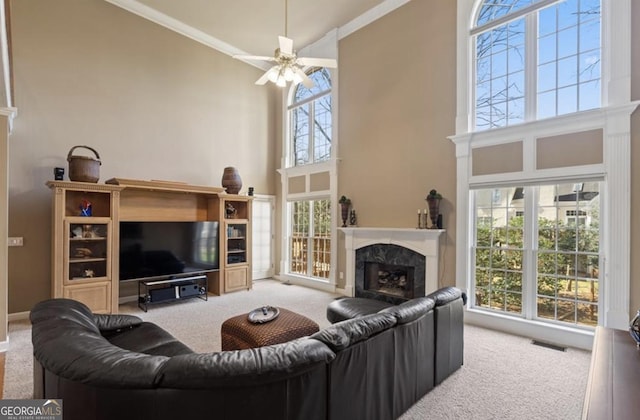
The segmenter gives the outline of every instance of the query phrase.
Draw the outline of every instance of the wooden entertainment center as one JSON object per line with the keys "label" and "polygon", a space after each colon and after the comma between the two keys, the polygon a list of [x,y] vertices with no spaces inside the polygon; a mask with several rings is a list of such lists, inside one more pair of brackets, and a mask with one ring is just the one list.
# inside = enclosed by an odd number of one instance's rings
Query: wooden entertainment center
{"label": "wooden entertainment center", "polygon": [[252,288],[251,269],[251,196],[226,194],[223,187],[211,187],[164,181],[148,181],[113,178],[102,184],[67,181],[48,181],[47,185],[53,193],[52,248],[52,297],[65,297],[81,301],[97,313],[117,313],[120,289],[119,268],[119,233],[120,222],[183,222],[219,221],[219,270],[206,273],[209,292],[218,295],[243,289],[248,290]]}

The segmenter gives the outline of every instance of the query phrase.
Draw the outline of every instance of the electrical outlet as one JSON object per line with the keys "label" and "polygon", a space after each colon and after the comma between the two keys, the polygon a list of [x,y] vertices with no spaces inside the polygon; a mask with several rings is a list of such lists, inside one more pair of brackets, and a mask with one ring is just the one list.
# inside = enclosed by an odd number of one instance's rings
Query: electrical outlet
{"label": "electrical outlet", "polygon": [[344,278],[344,274],[343,272],[339,272],[339,277],[342,281]]}
{"label": "electrical outlet", "polygon": [[7,245],[11,247],[19,246],[23,246],[23,237],[8,237],[8,241]]}

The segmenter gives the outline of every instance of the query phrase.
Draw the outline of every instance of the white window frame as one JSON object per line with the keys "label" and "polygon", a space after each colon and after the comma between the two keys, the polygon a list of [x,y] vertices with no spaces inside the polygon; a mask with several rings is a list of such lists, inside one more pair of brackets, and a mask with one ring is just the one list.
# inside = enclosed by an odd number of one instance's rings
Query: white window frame
{"label": "white window frame", "polygon": [[[326,96],[331,96],[332,110],[335,102],[332,93],[332,88],[322,91],[305,99],[287,106],[287,113],[289,113],[287,130],[289,131],[288,136],[288,159],[286,162],[287,167],[311,165],[323,162],[327,160],[319,161],[315,161],[315,130],[314,123],[315,111],[317,100]],[[291,123],[291,113],[296,109],[308,104],[309,116],[309,141],[308,150],[310,163],[298,165],[296,159],[293,148],[294,135]],[[297,87],[292,86],[289,99],[286,103],[289,103],[293,97]],[[332,136],[331,152],[331,156],[329,160],[334,156],[333,138]],[[332,119],[332,127],[334,125]],[[331,72],[329,71],[330,77]]]}
{"label": "white window frame", "polygon": [[[338,233],[339,205],[337,205],[338,163],[337,155],[339,146],[338,131],[338,69],[330,69],[332,109],[332,135],[331,158],[325,161],[296,166],[292,166],[291,161],[293,154],[291,148],[291,129],[289,108],[295,87],[290,87],[282,91],[282,149],[280,169],[277,170],[280,175],[281,185],[281,199],[279,204],[280,214],[280,251],[279,274],[274,277],[284,282],[296,284],[327,291],[334,293],[337,291],[336,274],[337,269]],[[290,227],[290,202],[304,200],[318,200],[320,199],[330,199],[332,203],[332,218],[331,239],[332,239],[330,276],[328,281],[289,273],[289,259],[290,251],[289,247]],[[337,58],[338,30],[334,29],[323,38],[315,43],[301,50],[298,54],[332,58]],[[329,188],[321,191],[311,191],[311,179],[314,174],[329,173]],[[299,177],[304,177],[305,183],[304,192],[293,193],[289,192],[289,179]]]}
{"label": "white window frame", "polygon": [[[568,323],[559,322],[554,320],[546,320],[537,315],[537,270],[538,262],[537,255],[539,251],[538,240],[539,188],[543,184],[535,184],[529,194],[524,193],[523,208],[524,223],[523,230],[523,244],[522,297],[522,314],[494,311],[485,307],[479,308],[473,311],[481,311],[487,314],[497,315],[502,318],[510,317],[514,320],[543,323],[566,330],[574,330],[581,334],[585,332],[589,334],[592,327],[584,325],[573,326]],[[470,214],[472,218],[471,227],[471,246],[470,259],[472,266],[470,270],[469,285],[470,294],[467,307],[475,307],[475,294],[476,290],[475,277],[476,266],[475,261],[477,227],[475,213],[476,215],[475,191],[470,191],[470,200],[472,207]],[[603,245],[602,237],[603,228],[600,224],[599,229],[600,238],[599,249]],[[600,315],[602,307],[601,291],[598,301],[598,310]],[[604,195],[600,190],[600,199],[599,213],[602,214],[602,199]],[[589,179],[588,182],[597,182],[603,186],[603,179]],[[601,290],[602,275],[598,275],[599,291]],[[503,187],[518,187],[515,185],[502,185]],[[566,184],[572,181],[566,180],[560,183]],[[600,260],[603,260],[603,255],[600,251]],[[543,252],[552,252],[547,249]]]}
{"label": "white window frame", "polygon": [[[518,10],[510,14],[485,23],[479,26],[474,25],[480,10],[482,2],[479,2],[473,12],[470,33],[472,37],[472,66],[473,78],[471,82],[472,108],[472,123],[471,127],[475,127],[476,119],[476,66],[477,62],[476,41],[478,35],[497,28],[502,25],[518,20],[523,19],[525,28],[524,61],[524,71],[525,79],[524,83],[525,93],[524,99],[525,103],[523,118],[525,123],[541,119],[538,115],[537,104],[539,94],[537,76],[539,67],[537,62],[538,50],[538,13],[541,9],[554,6],[565,0],[543,0]],[[601,69],[601,103],[604,103],[604,86]],[[557,96],[560,89],[556,86],[554,90],[556,94],[556,104],[558,100]],[[576,82],[576,96],[579,92],[579,82]],[[493,128],[484,128],[480,131],[490,130]],[[602,47],[600,52],[602,56]],[[547,118],[555,118],[557,116]]]}
{"label": "white window frame", "polygon": [[[639,103],[630,101],[631,83],[631,0],[602,0],[602,63],[601,78],[603,86],[602,108],[473,133],[474,49],[470,32],[482,0],[458,0],[457,39],[457,85],[456,134],[450,137],[456,147],[457,169],[456,286],[468,291],[472,272],[471,255],[472,223],[470,188],[485,187],[518,183],[562,182],[573,179],[604,178],[601,221],[602,225],[603,263],[601,293],[602,310],[599,315],[600,324],[610,328],[626,329],[629,320],[630,286],[630,132],[630,116]],[[597,129],[603,129],[603,163],[598,164],[549,169],[536,169],[536,138],[573,133]],[[467,310],[466,321],[540,339],[587,349],[591,349],[593,334],[570,328],[550,326],[540,322],[508,319]],[[472,172],[472,149],[479,147],[510,143],[516,141],[523,142],[523,170],[515,173],[474,176]]]}

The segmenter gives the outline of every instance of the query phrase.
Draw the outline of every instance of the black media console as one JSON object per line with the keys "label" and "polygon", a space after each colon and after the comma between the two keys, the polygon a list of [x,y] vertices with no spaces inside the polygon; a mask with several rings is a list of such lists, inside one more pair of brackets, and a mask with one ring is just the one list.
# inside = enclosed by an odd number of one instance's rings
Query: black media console
{"label": "black media console", "polygon": [[206,301],[208,297],[207,293],[208,287],[207,275],[199,275],[197,276],[148,281],[144,280],[138,280],[138,306],[147,313],[148,305],[197,297]]}

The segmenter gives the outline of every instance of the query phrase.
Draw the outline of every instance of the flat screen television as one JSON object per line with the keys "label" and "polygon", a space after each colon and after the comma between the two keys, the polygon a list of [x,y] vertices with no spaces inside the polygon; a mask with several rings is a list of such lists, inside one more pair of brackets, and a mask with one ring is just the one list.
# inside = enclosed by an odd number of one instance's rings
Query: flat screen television
{"label": "flat screen television", "polygon": [[120,281],[177,278],[201,274],[219,269],[219,256],[218,247],[219,223],[214,220],[204,222],[120,222],[120,260],[119,275]]}

